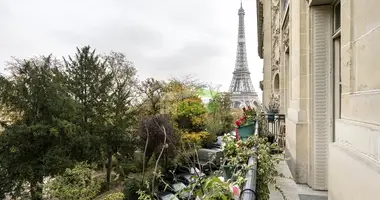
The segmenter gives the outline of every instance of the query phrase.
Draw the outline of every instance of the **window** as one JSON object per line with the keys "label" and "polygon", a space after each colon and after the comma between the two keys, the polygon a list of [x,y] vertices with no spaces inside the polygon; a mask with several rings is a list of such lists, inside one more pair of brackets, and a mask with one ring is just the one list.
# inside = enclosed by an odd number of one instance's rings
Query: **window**
{"label": "window", "polygon": [[[342,94],[341,71],[341,28],[340,30],[341,24],[341,10],[340,1],[339,1],[333,5],[333,32],[332,41],[333,63],[333,98],[333,115],[334,119],[338,119],[341,118],[341,104]],[[333,132],[333,139],[332,137],[333,143],[335,140],[335,135]],[[335,122],[333,125],[335,126]]]}
{"label": "window", "polygon": [[341,23],[341,6],[340,2],[339,2],[334,5],[334,11],[333,9],[334,15],[333,14],[334,18],[334,31],[332,32],[336,33],[339,29],[340,31]]}

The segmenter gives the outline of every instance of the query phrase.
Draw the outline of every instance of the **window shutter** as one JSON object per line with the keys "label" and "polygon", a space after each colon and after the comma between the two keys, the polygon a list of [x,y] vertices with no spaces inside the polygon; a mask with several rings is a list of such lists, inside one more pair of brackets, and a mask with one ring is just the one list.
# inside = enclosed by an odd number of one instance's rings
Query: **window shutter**
{"label": "window shutter", "polygon": [[330,79],[331,68],[330,65],[330,51],[331,29],[330,6],[317,6],[312,9],[312,52],[313,92],[312,100],[313,102],[313,145],[312,143],[313,151],[313,165],[311,169],[313,170],[313,181],[314,189],[327,190],[328,172],[328,149],[329,137],[331,130],[331,111],[330,107],[331,105],[330,100],[331,96]]}

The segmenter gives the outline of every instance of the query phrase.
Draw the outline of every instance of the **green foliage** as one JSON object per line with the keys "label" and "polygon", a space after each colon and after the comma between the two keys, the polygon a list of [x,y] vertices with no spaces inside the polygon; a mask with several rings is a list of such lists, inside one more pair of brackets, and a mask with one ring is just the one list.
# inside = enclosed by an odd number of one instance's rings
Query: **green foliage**
{"label": "green foliage", "polygon": [[280,160],[280,157],[271,154],[271,149],[278,149],[277,143],[271,144],[266,140],[268,139],[256,136],[252,136],[247,139],[246,143],[245,143],[247,147],[256,147],[257,165],[257,190],[256,192],[258,197],[262,200],[270,200],[270,193],[269,186],[272,185],[281,193],[284,200],[287,199],[283,191],[277,183],[276,178],[277,176],[284,177],[283,174],[279,173],[276,167]]}
{"label": "green foliage", "polygon": [[78,107],[76,114],[76,124],[81,128],[79,129],[81,138],[76,141],[76,148],[72,153],[82,157],[83,160],[96,161],[101,157],[101,148],[98,147],[102,143],[100,139],[105,129],[106,129],[104,125],[109,105],[109,92],[112,87],[112,73],[107,68],[107,64],[89,45],[82,48],[77,48],[77,51],[74,57],[69,56],[64,61],[68,79],[67,84],[70,94],[77,103]]}
{"label": "green foliage", "polygon": [[119,192],[115,193],[110,194],[103,198],[103,200],[122,200],[126,197],[125,196],[123,193]]}
{"label": "green foliage", "polygon": [[238,185],[242,185],[245,181],[244,177],[246,173],[250,166],[246,164],[249,158],[253,156],[257,157],[257,188],[256,192],[259,199],[265,200],[269,200],[270,191],[268,186],[272,185],[281,193],[284,199],[286,198],[281,188],[277,185],[276,180],[276,176],[283,176],[277,170],[276,166],[279,162],[280,158],[271,154],[271,149],[277,148],[277,144],[269,144],[266,138],[262,138],[257,136],[251,136],[245,141],[240,140],[235,143],[234,137],[226,135],[223,139],[225,145],[224,148],[224,154],[226,161],[229,165],[235,166],[239,166],[240,170],[235,170],[233,175],[235,181],[234,184]]}
{"label": "green foliage", "polygon": [[200,131],[202,132],[197,132],[183,133],[182,136],[182,140],[185,144],[189,144],[198,146],[198,147],[203,145],[211,136],[212,135],[205,131]]}
{"label": "green foliage", "polygon": [[66,68],[69,79],[68,83],[70,91],[73,96],[77,101],[80,109],[77,115],[82,137],[82,140],[77,151],[84,152],[87,159],[96,161],[101,160],[103,156],[108,160],[107,167],[107,183],[109,187],[112,167],[112,156],[122,148],[126,148],[134,149],[134,138],[132,135],[133,130],[132,127],[136,122],[137,118],[135,116],[137,110],[134,106],[134,97],[136,90],[136,70],[131,62],[127,60],[123,54],[112,52],[103,59],[88,46],[78,49],[74,59],[69,56],[69,61],[65,60]]}
{"label": "green foliage", "polygon": [[137,192],[141,189],[142,189],[141,181],[136,180],[138,179],[133,178],[129,178],[125,180],[123,194],[124,192],[125,198],[123,199],[128,200],[134,200],[138,199],[139,196]]}
{"label": "green foliage", "polygon": [[1,89],[0,104],[4,105],[15,113],[20,113],[22,116],[11,125],[6,127],[0,138],[0,166],[7,174],[8,178],[16,188],[12,192],[17,193],[22,187],[20,186],[28,181],[31,186],[31,199],[39,199],[43,191],[41,185],[44,176],[54,175],[71,166],[75,155],[71,154],[74,138],[77,138],[77,127],[72,123],[76,109],[76,105],[67,92],[65,85],[65,76],[59,68],[59,63],[50,56],[26,60],[17,60],[10,64],[12,74],[9,78],[1,76]]}
{"label": "green foliage", "polygon": [[196,193],[197,195],[202,197],[203,200],[232,200],[233,198],[233,194],[230,189],[229,183],[221,181],[218,177],[214,176],[211,176],[207,178],[202,180],[202,186],[203,190],[199,189]]}
{"label": "green foliage", "polygon": [[71,169],[67,169],[62,175],[55,177],[47,186],[47,192],[51,197],[59,199],[71,200],[75,200],[79,199],[88,200],[92,199],[99,193],[101,186],[102,182],[104,182],[104,179],[98,178],[93,178],[94,175],[90,165],[81,163]]}
{"label": "green foliage", "polygon": [[232,123],[233,125],[233,118],[230,107],[232,102],[231,103],[230,95],[227,93],[218,93],[213,96],[213,97],[209,104],[208,103],[208,108],[209,112],[207,118],[207,131],[211,133],[212,134],[218,135],[222,135],[226,133],[229,133],[233,128]]}
{"label": "green foliage", "polygon": [[200,98],[196,97],[190,97],[183,100],[183,101],[179,103],[178,108],[178,116],[181,117],[189,117],[202,115],[206,113],[207,112]]}
{"label": "green foliage", "polygon": [[143,104],[147,106],[145,114],[148,115],[154,115],[159,114],[162,106],[162,103],[163,97],[165,93],[165,83],[161,81],[156,80],[152,78],[149,78],[144,81],[141,84],[139,88],[140,91],[143,95],[144,101],[143,99]]}

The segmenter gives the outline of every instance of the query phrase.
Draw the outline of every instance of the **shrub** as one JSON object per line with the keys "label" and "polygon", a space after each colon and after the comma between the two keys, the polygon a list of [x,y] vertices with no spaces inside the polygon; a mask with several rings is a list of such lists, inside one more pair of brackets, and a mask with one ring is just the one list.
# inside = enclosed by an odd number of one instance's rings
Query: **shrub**
{"label": "shrub", "polygon": [[187,133],[182,134],[182,141],[186,146],[189,145],[203,146],[208,145],[215,141],[217,135],[211,134],[205,131],[200,131],[202,132],[195,132]]}
{"label": "shrub", "polygon": [[71,169],[67,169],[62,175],[58,176],[47,184],[47,192],[51,197],[59,199],[72,200],[80,199],[83,200],[89,200],[94,198],[100,191],[102,182],[106,181],[102,178],[93,178],[93,171],[90,165],[83,163],[78,163],[75,167]]}
{"label": "shrub", "polygon": [[175,156],[174,152],[175,147],[178,143],[179,138],[177,136],[168,116],[164,115],[157,115],[148,117],[141,121],[140,126],[139,134],[140,138],[140,148],[144,151],[147,139],[149,134],[148,143],[145,154],[146,159],[145,162],[148,163],[151,157],[161,151],[161,148],[164,143],[165,133],[164,135],[163,126],[165,129],[167,140],[168,147],[166,152],[169,159]]}
{"label": "shrub", "polygon": [[125,195],[123,193],[119,192],[115,193],[110,194],[103,198],[103,200],[121,200],[125,199]]}
{"label": "shrub", "polygon": [[142,189],[141,181],[138,180],[134,178],[127,178],[124,184],[124,188],[123,192],[125,196],[124,199],[127,200],[134,200],[138,199],[139,196],[137,192],[138,191],[141,189]]}
{"label": "shrub", "polygon": [[198,97],[194,96],[183,99],[178,105],[177,112],[177,116],[175,116],[177,119],[178,127],[181,129],[186,130],[192,132],[198,132],[204,130],[206,124],[205,122],[207,109],[204,106],[201,99]]}

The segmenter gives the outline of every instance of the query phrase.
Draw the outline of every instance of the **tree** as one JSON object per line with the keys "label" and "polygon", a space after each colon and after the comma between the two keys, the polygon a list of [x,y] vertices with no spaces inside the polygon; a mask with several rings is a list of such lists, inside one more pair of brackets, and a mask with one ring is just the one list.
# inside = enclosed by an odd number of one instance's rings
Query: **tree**
{"label": "tree", "polygon": [[[12,188],[2,188],[14,190],[14,194],[24,189],[23,184],[27,181],[30,185],[30,194],[32,200],[41,200],[43,177],[57,174],[73,164],[71,153],[72,139],[76,134],[76,127],[71,123],[75,109],[75,105],[68,94],[64,84],[64,76],[59,68],[59,64],[52,56],[44,57],[27,60],[16,60],[10,64],[12,75],[9,77],[0,76],[0,88],[1,92],[0,103],[8,108],[15,113],[20,113],[20,117],[12,124],[7,126],[0,137],[0,171],[6,172],[8,181],[11,180]],[[7,181],[3,179],[0,181]]]}
{"label": "tree", "polygon": [[137,128],[137,116],[138,110],[134,102],[136,94],[136,85],[137,81],[136,76],[136,70],[132,62],[127,60],[124,54],[120,53],[112,52],[106,58],[107,62],[106,63],[112,74],[111,86],[108,91],[104,91],[108,94],[107,113],[104,124],[106,125],[101,135],[102,145],[107,156],[108,163],[107,166],[107,186],[109,187],[111,179],[112,161],[112,156],[122,149],[128,149],[133,151],[135,149],[133,133],[135,128]]}
{"label": "tree", "polygon": [[168,116],[164,115],[157,115],[153,116],[149,116],[140,122],[139,136],[140,140],[140,145],[143,150],[144,148],[145,158],[145,162],[143,163],[145,167],[153,155],[158,153],[162,148],[164,144],[165,136],[165,132],[166,134],[167,142],[168,146],[166,156],[174,157],[175,149],[176,145],[178,145],[179,139],[175,132]]}
{"label": "tree", "polygon": [[70,56],[64,59],[65,66],[68,78],[67,84],[70,94],[77,103],[78,105],[78,109],[76,113],[76,123],[80,128],[80,137],[76,143],[76,147],[73,153],[85,160],[92,162],[101,160],[101,148],[99,148],[102,144],[101,137],[106,128],[105,124],[109,105],[109,97],[112,86],[112,71],[108,70],[106,60],[102,59],[100,55],[96,54],[95,50],[91,50],[91,46],[86,46],[81,49],[77,48],[77,52],[73,58]]}
{"label": "tree", "polygon": [[214,134],[220,135],[231,131],[233,127],[232,125],[233,119],[233,117],[231,111],[231,101],[230,94],[228,93],[216,93],[212,98],[209,104],[208,105],[209,114],[208,115],[207,130]]}
{"label": "tree", "polygon": [[144,81],[141,84],[139,88],[140,92],[144,95],[145,100],[144,98],[143,105],[144,103],[147,107],[147,115],[154,115],[159,114],[161,107],[162,100],[165,92],[164,90],[165,88],[165,83],[161,81],[156,80],[152,78],[149,78]]}

